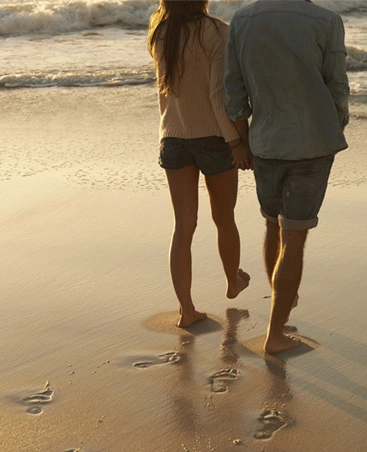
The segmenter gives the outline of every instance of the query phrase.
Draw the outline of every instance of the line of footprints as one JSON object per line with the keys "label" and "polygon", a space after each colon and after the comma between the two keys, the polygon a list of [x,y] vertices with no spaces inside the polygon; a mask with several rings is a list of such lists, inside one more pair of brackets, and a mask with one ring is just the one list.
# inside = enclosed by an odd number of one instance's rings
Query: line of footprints
{"label": "line of footprints", "polygon": [[[262,425],[254,434],[254,438],[261,440],[266,440],[271,438],[275,432],[286,426],[287,422],[282,414],[279,410],[267,408],[260,415],[258,419]],[[234,368],[227,369],[224,369],[215,373],[209,377],[209,381],[211,389],[214,393],[224,393],[228,391],[228,384],[238,378],[240,374],[239,370]],[[174,364],[180,362],[180,355],[176,352],[168,352],[159,355],[148,360],[136,362],[132,365],[137,368],[144,369],[154,366],[164,364]]]}
{"label": "line of footprints", "polygon": [[[258,420],[264,425],[254,433],[255,439],[264,440],[269,439],[274,433],[287,425],[287,423],[280,411],[271,409],[265,409],[260,415]],[[28,407],[26,411],[30,414],[35,415],[42,414],[44,406],[51,402],[55,393],[50,387],[48,380],[42,391],[25,397],[20,402]],[[215,373],[209,377],[209,382],[214,393],[225,393],[228,389],[228,383],[238,378],[240,373],[238,369],[225,369]],[[132,365],[137,368],[143,369],[162,364],[174,364],[180,361],[180,355],[176,352],[167,352],[151,359],[144,361],[136,362]],[[64,452],[81,452],[81,449],[69,449]]]}

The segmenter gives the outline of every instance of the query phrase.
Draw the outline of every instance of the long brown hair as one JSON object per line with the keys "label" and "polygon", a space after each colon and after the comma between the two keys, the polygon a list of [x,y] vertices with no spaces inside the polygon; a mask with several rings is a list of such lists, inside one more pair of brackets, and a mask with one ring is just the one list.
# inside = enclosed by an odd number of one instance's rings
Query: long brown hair
{"label": "long brown hair", "polygon": [[[195,22],[194,34],[198,37],[201,46],[201,41],[202,17],[209,17],[208,12],[208,0],[160,0],[160,6],[151,16],[149,25],[148,42],[148,50],[154,58],[156,67],[158,63],[156,53],[156,48],[158,40],[162,39],[163,43],[163,52],[161,56],[165,64],[165,71],[158,81],[159,90],[163,94],[168,95],[171,91],[173,84],[176,80],[181,78],[184,70],[184,51],[190,36],[190,32],[189,23]],[[163,25],[165,28],[164,34],[161,33]],[[210,18],[214,23],[214,18]],[[181,45],[181,39],[183,39],[183,43]]]}

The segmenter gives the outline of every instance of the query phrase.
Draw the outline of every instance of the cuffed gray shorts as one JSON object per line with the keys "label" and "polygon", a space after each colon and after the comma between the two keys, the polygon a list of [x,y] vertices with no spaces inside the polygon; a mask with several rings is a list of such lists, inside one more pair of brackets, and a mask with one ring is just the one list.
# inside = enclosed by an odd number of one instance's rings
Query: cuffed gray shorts
{"label": "cuffed gray shorts", "polygon": [[233,156],[229,145],[225,142],[224,138],[216,136],[206,137],[193,139],[171,138],[166,138],[162,139],[160,147],[159,162],[160,166],[165,169],[179,169],[192,164],[196,165],[204,175],[209,176],[219,174],[234,168],[233,163]]}
{"label": "cuffed gray shorts", "polygon": [[279,224],[280,228],[291,230],[302,230],[314,228],[318,223],[318,216],[326,191],[329,177],[334,158],[334,154],[323,157],[305,160],[279,160],[254,157],[253,162],[257,193],[263,216],[270,221]]}

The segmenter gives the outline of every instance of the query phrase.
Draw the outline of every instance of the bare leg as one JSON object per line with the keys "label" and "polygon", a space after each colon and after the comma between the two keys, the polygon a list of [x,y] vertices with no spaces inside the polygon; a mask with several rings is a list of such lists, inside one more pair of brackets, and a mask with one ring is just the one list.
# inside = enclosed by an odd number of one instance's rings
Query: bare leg
{"label": "bare leg", "polygon": [[296,297],[302,276],[304,248],[308,230],[294,231],[281,229],[280,233],[281,239],[279,256],[274,271],[272,281],[272,305],[267,337],[265,343],[264,348],[267,353],[275,353],[298,346],[299,341],[283,333],[283,328],[289,316],[290,311]]}
{"label": "bare leg", "polygon": [[[280,235],[281,234],[279,225],[268,220],[266,220],[266,231],[264,245],[264,251],[263,249],[265,267],[269,283],[272,289],[272,285],[274,270],[278,261],[281,246],[280,241],[281,240]],[[293,302],[291,308],[297,307],[299,297],[297,293]],[[286,322],[290,319],[288,318]]]}
{"label": "bare leg", "polygon": [[244,289],[248,286],[250,278],[249,275],[239,268],[240,258],[240,239],[237,227],[235,221],[234,210],[237,198],[238,178],[238,170],[232,170],[213,176],[206,176],[206,183],[210,197],[212,216],[217,228],[218,238],[218,247],[227,281],[227,297],[233,299]]}
{"label": "bare leg", "polygon": [[279,257],[280,247],[280,229],[279,225],[268,220],[266,220],[266,230],[263,253],[264,255],[265,268],[270,286],[272,286],[272,282],[274,270]]}
{"label": "bare leg", "polygon": [[175,221],[170,250],[170,264],[171,276],[174,288],[181,307],[180,310],[180,318],[177,324],[178,327],[185,328],[198,321],[204,320],[207,317],[205,313],[196,312],[191,296],[192,270],[191,245],[197,222],[198,200],[198,189],[199,171],[196,166],[191,165],[180,169],[174,170],[166,170],[166,174],[170,190],[174,213]]}

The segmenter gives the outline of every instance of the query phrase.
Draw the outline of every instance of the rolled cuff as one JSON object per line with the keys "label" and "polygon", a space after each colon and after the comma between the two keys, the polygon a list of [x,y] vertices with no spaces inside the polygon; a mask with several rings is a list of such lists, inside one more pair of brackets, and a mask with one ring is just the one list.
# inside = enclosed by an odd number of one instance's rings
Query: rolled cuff
{"label": "rolled cuff", "polygon": [[306,230],[311,229],[317,227],[318,223],[318,217],[312,219],[304,220],[292,220],[287,218],[280,214],[279,214],[277,218],[269,215],[262,209],[260,209],[261,213],[263,217],[271,222],[279,225],[282,229],[289,230]]}
{"label": "rolled cuff", "polygon": [[306,230],[314,228],[318,225],[318,217],[312,219],[304,220],[292,220],[285,217],[281,215],[280,214],[278,220],[281,228],[287,230]]}
{"label": "rolled cuff", "polygon": [[227,108],[227,112],[229,116],[232,121],[245,120],[249,118],[252,114],[252,108],[249,106],[246,107],[246,108],[239,111],[238,113],[234,114],[232,114]]}
{"label": "rolled cuff", "polygon": [[341,125],[341,126],[343,130],[349,123],[349,117],[350,116],[346,117],[342,120]]}
{"label": "rolled cuff", "polygon": [[348,109],[343,111],[342,112],[338,111],[339,121],[342,129],[344,129],[349,123],[349,113]]}

